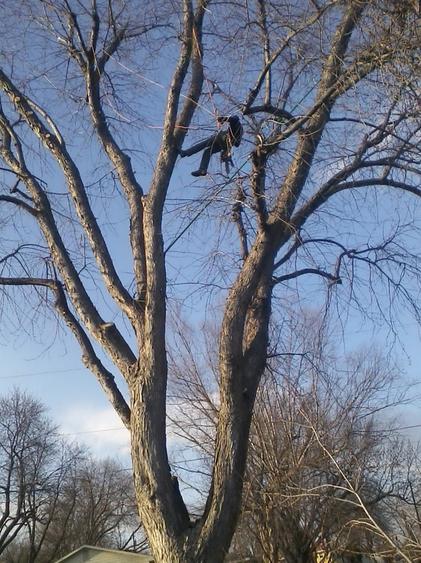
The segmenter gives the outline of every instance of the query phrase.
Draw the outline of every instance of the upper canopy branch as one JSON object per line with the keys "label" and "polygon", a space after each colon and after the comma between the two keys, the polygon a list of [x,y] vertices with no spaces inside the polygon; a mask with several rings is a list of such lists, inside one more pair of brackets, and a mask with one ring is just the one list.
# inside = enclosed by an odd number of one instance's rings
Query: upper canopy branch
{"label": "upper canopy branch", "polygon": [[202,61],[203,53],[202,37],[203,19],[208,6],[211,0],[200,0],[193,18],[191,32],[191,43],[187,45],[189,54],[191,58],[191,75],[190,82],[187,94],[184,99],[184,103],[182,108],[179,112],[174,132],[174,139],[177,147],[181,146],[189,126],[193,115],[198,106],[199,99],[202,92],[203,82],[203,65]]}
{"label": "upper canopy branch", "polygon": [[23,209],[35,217],[37,216],[37,210],[30,205],[24,201],[16,197],[0,194],[0,201],[4,201],[10,203],[11,203],[22,209]]}
{"label": "upper canopy branch", "polygon": [[[90,110],[93,125],[106,154],[113,165],[125,194],[129,207],[131,219],[130,240],[134,263],[134,269],[138,295],[141,303],[143,299],[145,281],[146,279],[144,249],[143,230],[143,205],[142,200],[143,190],[136,178],[130,158],[120,147],[110,129],[102,106],[100,88],[102,71],[98,72],[93,58],[84,71],[88,105]],[[115,41],[112,48],[117,49],[120,39]],[[112,51],[110,46],[109,56],[111,56]]]}
{"label": "upper canopy branch", "polygon": [[[290,31],[279,47],[271,54],[266,41],[267,33],[263,35],[264,43],[264,51],[265,55],[263,68],[259,75],[253,88],[249,91],[249,95],[243,105],[243,113],[246,115],[253,113],[252,108],[253,104],[256,100],[262,87],[270,73],[272,68],[275,63],[290,45],[295,37],[304,30],[316,23],[331,6],[337,3],[337,0],[333,0],[332,2],[328,2],[325,6],[300,24],[297,28]],[[264,103],[265,106],[270,106],[270,97],[266,96]],[[258,0],[260,6],[264,4],[264,0]]]}
{"label": "upper canopy branch", "polygon": [[40,228],[51,254],[52,259],[66,287],[73,306],[80,318],[93,336],[102,344],[113,360],[123,373],[127,372],[130,366],[136,359],[126,341],[115,327],[110,330],[104,330],[106,324],[93,303],[78,273],[65,245],[56,222],[48,197],[37,178],[27,168],[19,138],[13,130],[11,125],[0,108],[0,126],[12,131],[15,147],[20,156],[19,161],[12,152],[11,143],[0,145],[0,154],[3,160],[21,180],[30,194],[37,213],[36,217]]}
{"label": "upper canopy branch", "polygon": [[[200,98],[203,85],[203,71],[202,58],[203,54],[202,37],[203,20],[209,0],[199,0],[195,12],[191,0],[183,0],[183,26],[181,50],[175,70],[173,74],[167,98],[162,138],[161,144],[149,194],[155,218],[160,224],[163,207],[169,183],[178,153],[178,148],[181,146]],[[182,88],[186,78],[191,63],[191,76],[187,94],[182,109],[179,108]]]}
{"label": "upper canopy branch", "polygon": [[243,111],[244,115],[253,115],[259,113],[267,113],[276,117],[280,118],[289,122],[294,123],[298,118],[293,115],[293,114],[282,108],[279,108],[271,104],[262,104],[264,105],[253,106]]}
{"label": "upper canopy branch", "polygon": [[275,276],[273,279],[274,283],[280,283],[306,275],[313,274],[328,279],[332,283],[336,283],[340,284],[341,280],[338,274],[333,274],[325,271],[319,268],[301,268],[303,269],[298,269],[293,272],[279,276]]}
{"label": "upper canopy branch", "polygon": [[[419,196],[419,190],[408,182],[390,178],[392,171],[397,170],[403,173],[420,174],[421,172],[416,166],[416,158],[408,162],[405,151],[413,146],[411,140],[417,130],[407,133],[407,138],[403,138],[399,133],[399,126],[404,125],[406,119],[412,119],[405,111],[396,117],[396,102],[393,102],[380,125],[370,124],[371,131],[364,135],[351,161],[338,171],[299,209],[289,222],[290,233],[299,232],[309,216],[334,194],[345,189],[369,186],[386,186],[400,188]],[[366,179],[357,176],[353,178],[358,172],[362,172],[365,170],[370,171],[377,176]],[[394,139],[400,141],[392,149],[384,144],[387,139]],[[294,244],[295,249],[302,244],[299,237]],[[287,254],[284,261],[278,262],[277,267],[291,256]]]}
{"label": "upper canopy branch", "polygon": [[110,294],[121,306],[124,311],[134,323],[136,319],[136,307],[133,299],[124,287],[116,271],[106,244],[94,214],[91,208],[80,173],[74,162],[71,158],[62,140],[46,128],[44,124],[34,110],[34,105],[29,102],[27,97],[17,88],[0,68],[0,87],[10,99],[21,117],[60,165],[75,206],[80,222],[84,229],[92,248],[93,253],[97,261],[106,286]]}
{"label": "upper canopy branch", "polygon": [[350,35],[350,29],[355,23],[356,14],[352,12],[352,17],[348,13],[341,28],[345,38],[340,35],[336,39],[341,51],[327,60],[327,67],[323,72],[316,103],[306,115],[296,121],[279,134],[275,133],[272,139],[268,140],[267,145],[277,144],[305,124],[306,128],[301,129],[300,136],[295,153],[284,183],[280,190],[279,195],[271,213],[270,223],[279,227],[281,239],[283,230],[289,221],[308,176],[309,171],[318,146],[325,128],[328,123],[331,109],[339,96],[348,90],[377,67],[385,63],[392,56],[394,48],[388,43],[378,45],[359,54],[351,66],[339,75],[337,57],[343,57]]}
{"label": "upper canopy branch", "polygon": [[263,58],[265,67],[269,67],[265,77],[265,93],[264,98],[265,104],[269,105],[271,103],[272,95],[271,59],[271,48],[266,11],[266,0],[257,0],[259,19],[259,23],[262,32],[263,52]]}
{"label": "upper canopy branch", "polygon": [[[68,37],[64,42],[70,55],[77,61],[85,81],[88,104],[92,119],[92,123],[105,152],[113,165],[125,194],[129,207],[131,219],[130,240],[134,263],[134,269],[138,299],[141,309],[144,307],[146,280],[146,272],[143,231],[143,204],[142,200],[143,190],[136,178],[130,158],[120,146],[110,128],[103,108],[101,96],[101,79],[107,63],[118,50],[124,41],[143,35],[160,26],[155,22],[134,28],[129,25],[129,21],[119,22],[119,17],[115,15],[111,5],[109,6],[108,23],[108,32],[109,38],[104,40],[102,51],[97,52],[98,39],[101,23],[96,4],[93,2],[91,14],[92,23],[88,48],[85,42],[80,41],[81,49],[75,51],[72,39]],[[78,17],[70,11],[69,17],[76,27],[78,23]]]}
{"label": "upper canopy branch", "polygon": [[290,224],[292,230],[298,231],[304,225],[308,218],[332,196],[337,193],[351,189],[375,187],[389,187],[399,189],[420,197],[421,197],[421,189],[404,182],[382,177],[377,178],[370,178],[358,180],[351,180],[347,182],[341,182],[329,187],[324,186],[307,202],[292,216]]}

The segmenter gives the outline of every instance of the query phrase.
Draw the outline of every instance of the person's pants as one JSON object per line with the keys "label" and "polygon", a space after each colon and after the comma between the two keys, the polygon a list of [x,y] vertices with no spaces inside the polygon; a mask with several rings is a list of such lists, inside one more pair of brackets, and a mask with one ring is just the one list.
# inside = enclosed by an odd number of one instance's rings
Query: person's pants
{"label": "person's pants", "polygon": [[222,151],[226,149],[225,132],[220,132],[204,140],[197,143],[188,149],[183,151],[184,156],[190,156],[195,154],[205,149],[202,156],[199,169],[202,171],[207,172],[210,160],[211,155]]}

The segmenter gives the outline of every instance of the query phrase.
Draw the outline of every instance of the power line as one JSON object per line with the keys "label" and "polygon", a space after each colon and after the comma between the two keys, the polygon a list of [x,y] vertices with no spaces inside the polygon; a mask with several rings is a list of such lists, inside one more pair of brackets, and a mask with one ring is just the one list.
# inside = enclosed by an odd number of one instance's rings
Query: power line
{"label": "power line", "polygon": [[43,375],[61,374],[73,372],[78,371],[85,371],[85,368],[70,368],[72,369],[58,370],[52,370],[37,372],[33,372],[15,375],[4,376],[0,376],[0,380],[20,378],[27,377],[33,377]]}
{"label": "power line", "polygon": [[[0,376],[0,380],[39,376],[57,374],[62,374],[80,371],[85,371],[85,368],[70,368],[63,370],[50,370],[6,376]],[[118,427],[113,427],[74,432],[62,433],[57,433],[57,435],[64,436],[79,435],[115,431],[125,429],[127,430],[125,426]],[[370,431],[376,433],[391,433],[421,428],[421,423],[417,424],[390,428],[378,429],[375,428]],[[358,434],[364,433],[364,430],[354,430],[353,433]]]}
{"label": "power line", "polygon": [[63,433],[61,432],[56,433],[56,435],[65,436],[81,435],[86,434],[90,434],[97,433],[114,431],[121,430],[128,430],[123,426],[119,426],[121,427],[113,427],[98,429],[88,430],[84,431],[68,432]]}

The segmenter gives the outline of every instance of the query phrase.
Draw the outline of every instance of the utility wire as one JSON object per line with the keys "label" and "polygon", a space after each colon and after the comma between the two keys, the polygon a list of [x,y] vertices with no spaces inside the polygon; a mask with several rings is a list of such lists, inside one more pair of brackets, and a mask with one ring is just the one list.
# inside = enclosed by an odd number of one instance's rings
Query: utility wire
{"label": "utility wire", "polygon": [[121,430],[127,430],[127,428],[123,426],[119,426],[121,427],[113,427],[98,429],[88,430],[84,431],[68,432],[59,432],[55,433],[56,435],[63,436],[71,436],[75,435],[92,434],[97,433],[114,431]]}
{"label": "utility wire", "polygon": [[14,375],[4,376],[0,376],[0,380],[12,379],[19,378],[29,377],[33,377],[41,375],[46,375],[61,374],[79,371],[85,371],[85,368],[70,368],[72,369],[60,370],[51,370],[38,372],[34,372]]}

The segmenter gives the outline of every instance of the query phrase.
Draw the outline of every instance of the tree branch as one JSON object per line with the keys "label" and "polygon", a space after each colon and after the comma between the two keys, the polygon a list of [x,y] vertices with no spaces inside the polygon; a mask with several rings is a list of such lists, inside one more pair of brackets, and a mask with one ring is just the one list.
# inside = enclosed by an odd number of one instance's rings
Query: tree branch
{"label": "tree branch", "polygon": [[113,407],[119,416],[126,428],[130,430],[130,409],[127,403],[115,382],[114,376],[105,367],[95,353],[94,349],[86,333],[79,322],[70,310],[68,306],[65,293],[61,284],[56,281],[54,290],[56,295],[55,307],[73,333],[81,348],[82,352],[82,360],[84,364],[96,377]]}
{"label": "tree branch", "polygon": [[273,279],[276,284],[284,282],[304,275],[311,274],[318,275],[325,278],[329,280],[331,284],[342,284],[341,278],[336,275],[334,275],[317,268],[302,268],[304,269],[297,270],[288,274],[283,275],[274,277]]}
{"label": "tree branch", "polygon": [[[93,336],[102,344],[112,359],[125,375],[128,371],[130,366],[135,362],[136,358],[125,340],[115,327],[111,330],[103,330],[106,325],[91,300],[71,260],[58,228],[47,196],[37,180],[28,170],[21,149],[19,140],[16,136],[15,144],[20,154],[20,160],[16,159],[7,145],[0,146],[0,154],[4,160],[15,174],[22,179],[32,197],[37,210],[37,220],[54,262],[61,276],[65,283],[74,308]],[[5,115],[0,113],[1,123],[5,121]]]}
{"label": "tree branch", "polygon": [[272,68],[271,57],[270,38],[268,29],[266,11],[266,0],[257,0],[258,9],[259,15],[259,24],[261,28],[263,39],[263,46],[264,62],[265,68],[269,68],[265,76],[265,92],[264,101],[265,105],[270,105],[272,96],[272,85],[271,72]]}
{"label": "tree branch", "polygon": [[47,278],[38,278],[0,277],[0,286],[29,286],[34,287],[39,286],[49,288],[55,295],[55,308],[73,333],[81,348],[82,352],[82,359],[85,366],[94,373],[112,405],[120,417],[125,426],[130,430],[130,410],[128,405],[120,391],[115,383],[115,378],[105,367],[95,353],[94,349],[86,333],[77,319],[74,314],[70,311],[62,284],[59,281]]}
{"label": "tree branch", "polygon": [[[143,309],[145,296],[146,271],[144,251],[143,224],[143,205],[142,201],[143,191],[135,176],[130,157],[121,149],[111,132],[101,103],[100,84],[101,77],[106,63],[119,46],[124,36],[123,30],[108,47],[107,56],[96,63],[95,55],[93,54],[85,65],[81,69],[85,80],[87,95],[87,99],[94,127],[105,152],[115,168],[127,200],[130,212],[130,240],[134,263],[134,270],[136,282],[137,296],[141,309]],[[139,329],[138,324],[141,318],[135,313],[132,319],[135,327]]]}
{"label": "tree branch", "polygon": [[11,203],[23,209],[29,213],[36,218],[38,214],[38,210],[34,208],[25,202],[16,197],[5,195],[0,195],[0,201],[4,201],[10,203]]}
{"label": "tree branch", "polygon": [[115,269],[105,241],[89,203],[84,185],[78,169],[68,153],[64,144],[57,138],[55,134],[49,131],[38,117],[24,94],[20,92],[2,70],[0,70],[0,87],[6,94],[20,115],[49,151],[61,167],[74,203],[76,211],[90,243],[106,286],[110,294],[135,325],[136,321],[136,310],[133,299],[124,287]]}
{"label": "tree branch", "polygon": [[[264,62],[265,62],[264,66],[258,77],[254,86],[250,91],[248,96],[243,106],[243,110],[244,116],[256,112],[251,109],[265,81],[267,76],[270,72],[272,67],[276,61],[288,47],[294,38],[302,31],[317,22],[328,8],[336,2],[332,2],[327,4],[322,10],[318,10],[316,14],[303,22],[303,24],[296,29],[290,32],[277,50],[272,54],[270,58],[265,58]],[[265,99],[265,106],[268,106],[268,99]]]}
{"label": "tree branch", "polygon": [[337,193],[347,190],[356,188],[381,187],[390,187],[402,190],[417,196],[421,198],[421,189],[406,183],[386,178],[377,178],[365,179],[339,183],[333,186],[323,187],[307,202],[301,207],[291,219],[290,225],[293,231],[300,230],[309,217],[319,208],[332,196]]}

